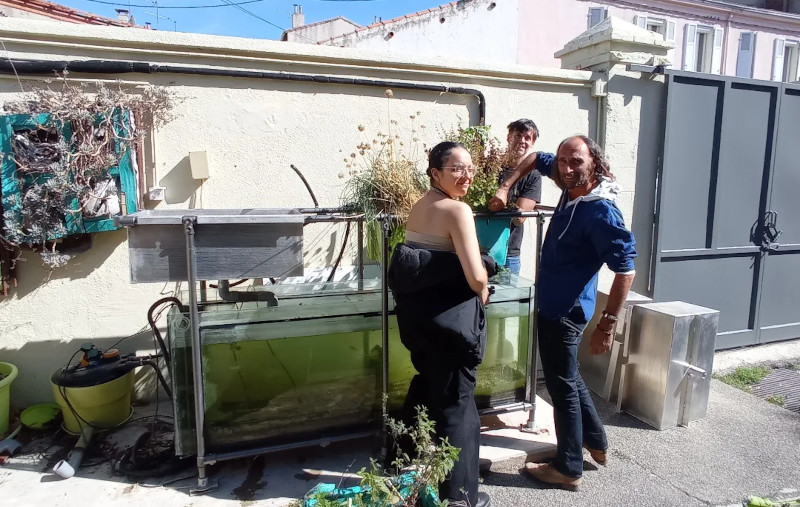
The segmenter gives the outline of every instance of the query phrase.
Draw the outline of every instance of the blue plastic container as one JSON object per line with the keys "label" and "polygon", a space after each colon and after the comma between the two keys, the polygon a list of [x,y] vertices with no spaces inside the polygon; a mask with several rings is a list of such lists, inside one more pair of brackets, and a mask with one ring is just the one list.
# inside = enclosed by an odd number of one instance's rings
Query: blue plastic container
{"label": "blue plastic container", "polygon": [[486,218],[476,218],[476,227],[479,244],[482,252],[487,252],[497,262],[499,266],[504,266],[506,262],[508,244],[510,233],[509,218]]}
{"label": "blue plastic container", "polygon": [[[389,504],[384,501],[374,505],[370,500],[370,490],[368,486],[355,486],[348,488],[338,488],[332,483],[319,483],[304,496],[303,507],[316,507],[319,503],[317,498],[321,496],[346,506],[348,499],[360,499],[363,505],[371,507],[382,507],[396,504]],[[411,493],[415,472],[409,472],[391,479],[403,499]],[[420,507],[434,507],[439,504],[438,494],[429,485],[424,493],[420,494],[419,503]]]}

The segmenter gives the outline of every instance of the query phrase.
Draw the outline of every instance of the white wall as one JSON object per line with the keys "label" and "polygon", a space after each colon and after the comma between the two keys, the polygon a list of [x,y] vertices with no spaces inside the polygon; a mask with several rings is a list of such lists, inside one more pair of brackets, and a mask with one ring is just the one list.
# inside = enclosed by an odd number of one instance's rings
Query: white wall
{"label": "white wall", "polygon": [[355,31],[359,26],[342,18],[337,18],[332,20],[323,22],[315,23],[299,27],[287,33],[287,41],[291,42],[310,43],[315,43],[326,40]]}
{"label": "white wall", "polygon": [[25,10],[12,7],[4,5],[0,5],[0,16],[23,19],[32,19],[45,20],[56,21],[52,18],[36,13]]}
{"label": "white wall", "polygon": [[[69,79],[121,79],[124,87],[151,83],[167,86],[182,98],[173,121],[157,132],[147,147],[154,152],[154,160],[146,164],[147,182],[167,185],[167,201],[156,207],[187,208],[292,207],[312,205],[310,197],[288,164],[301,168],[324,206],[338,206],[346,159],[358,143],[371,140],[376,131],[399,133],[410,143],[412,115],[420,142],[432,146],[449,129],[477,122],[477,102],[473,96],[396,90],[392,99],[384,97],[384,88],[171,74],[91,76],[72,73]],[[417,57],[281,42],[0,18],[0,33],[11,58],[131,60],[163,64],[369,78],[477,88],[485,94],[487,122],[502,140],[505,125],[521,116],[533,117],[542,130],[540,149],[553,150],[565,135],[593,130],[596,103],[589,93],[591,73],[429,57],[422,64]],[[136,337],[119,345],[123,353],[153,346],[146,328],[146,311],[154,301],[179,289],[175,284],[130,284],[126,231],[94,234],[92,248],[52,274],[41,267],[37,254],[27,251],[18,271],[19,287],[0,303],[0,360],[18,364],[21,373],[11,389],[14,402],[22,406],[51,399],[49,377],[83,342],[92,341],[102,348],[132,334]],[[320,225],[306,229],[305,261],[308,266],[329,264],[338,251],[343,233],[343,225]],[[16,98],[42,80],[0,74],[0,103]],[[211,176],[203,185],[189,178],[187,161],[189,151],[207,150]],[[544,193],[553,202],[553,189]]]}
{"label": "white wall", "polygon": [[409,18],[392,23],[386,22],[336,38],[326,44],[372,50],[431,56],[442,56],[479,61],[516,63],[516,52],[519,0],[505,0],[497,2],[486,0],[474,0],[467,2],[453,2],[431,10],[426,13],[410,14]]}

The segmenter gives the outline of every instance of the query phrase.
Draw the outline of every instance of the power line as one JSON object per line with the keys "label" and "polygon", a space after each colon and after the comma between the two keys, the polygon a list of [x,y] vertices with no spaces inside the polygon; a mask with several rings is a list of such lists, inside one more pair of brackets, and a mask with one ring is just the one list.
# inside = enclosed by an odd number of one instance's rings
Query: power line
{"label": "power line", "polygon": [[231,2],[230,0],[221,0],[228,5],[235,7],[240,10],[282,31],[285,31],[285,29],[270,21],[240,6],[240,4]]}
{"label": "power line", "polygon": [[[254,3],[259,3],[266,0],[245,0],[240,2],[234,3],[226,2],[228,3],[210,5],[188,6],[159,6],[159,9],[191,9],[212,8],[236,6]],[[87,0],[85,1],[96,3],[115,6],[126,7],[135,7],[148,8],[153,7],[153,4],[132,4],[128,2],[123,3],[100,0]]]}
{"label": "power line", "polygon": [[[232,6],[233,6],[249,15],[250,15],[282,31],[286,31],[287,30],[258,15],[249,10],[242,7],[238,4],[234,4],[231,0],[221,0],[224,2]],[[318,42],[307,37],[297,34],[300,38],[301,37],[313,43]]]}

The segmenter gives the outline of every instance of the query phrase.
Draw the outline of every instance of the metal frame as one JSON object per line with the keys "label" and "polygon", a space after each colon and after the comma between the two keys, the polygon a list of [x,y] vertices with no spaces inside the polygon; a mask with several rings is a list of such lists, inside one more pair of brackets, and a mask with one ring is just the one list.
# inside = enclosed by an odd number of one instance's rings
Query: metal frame
{"label": "metal frame", "polygon": [[[196,435],[198,480],[197,487],[190,489],[190,495],[204,494],[218,489],[218,485],[208,477],[206,467],[222,461],[303,447],[372,436],[374,431],[364,431],[333,437],[282,445],[275,445],[222,453],[206,454],[204,410],[205,399],[197,291],[197,276],[195,240],[197,217],[187,214],[181,218],[186,242],[188,291],[189,295],[192,353],[192,370],[194,385],[195,431]],[[535,287],[538,276],[538,267],[541,256],[545,218],[553,213],[549,211],[538,211],[526,212],[510,211],[493,213],[475,213],[476,218],[510,219],[516,217],[537,218],[536,256],[537,268],[534,282],[534,299],[529,320],[528,357],[533,359],[526,372],[526,401],[486,411],[493,413],[530,409],[529,419],[522,431],[533,431],[536,406],[537,370],[539,359],[536,328],[536,315],[538,307],[538,298]],[[382,392],[388,393],[389,363],[388,353],[389,335],[389,294],[387,280],[389,257],[389,245],[388,240],[392,216],[384,215],[377,218],[382,224],[382,251],[381,260],[382,268],[381,291],[382,343]],[[306,215],[304,224],[327,222],[358,222],[358,258],[359,288],[363,288],[364,261],[363,257],[364,215],[347,215],[347,208],[310,208],[297,210]],[[386,435],[384,431],[384,451],[387,445]]]}

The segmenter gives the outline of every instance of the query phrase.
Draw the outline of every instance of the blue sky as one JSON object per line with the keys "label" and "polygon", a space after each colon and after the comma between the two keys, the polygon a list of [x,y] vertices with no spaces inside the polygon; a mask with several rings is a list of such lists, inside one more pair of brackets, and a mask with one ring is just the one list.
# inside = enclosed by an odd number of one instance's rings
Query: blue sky
{"label": "blue sky", "polygon": [[[64,5],[108,17],[116,17],[115,9],[129,6],[138,24],[151,23],[155,29],[180,31],[254,38],[279,39],[283,30],[291,27],[291,16],[294,4],[302,5],[306,24],[341,16],[363,25],[370,24],[376,15],[385,20],[448,3],[447,0],[51,0]],[[199,6],[222,5],[229,3],[249,2],[236,7],[232,6],[195,8]]]}

